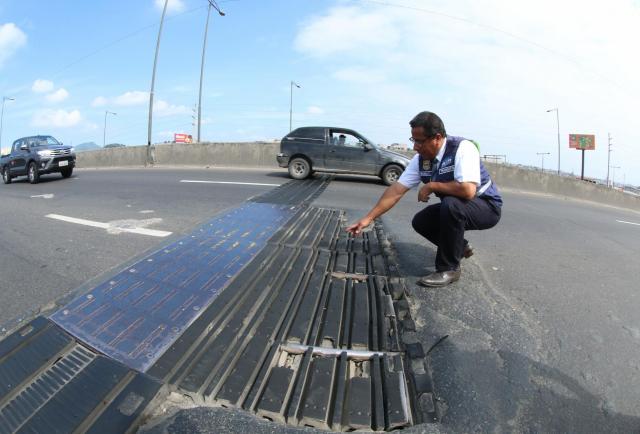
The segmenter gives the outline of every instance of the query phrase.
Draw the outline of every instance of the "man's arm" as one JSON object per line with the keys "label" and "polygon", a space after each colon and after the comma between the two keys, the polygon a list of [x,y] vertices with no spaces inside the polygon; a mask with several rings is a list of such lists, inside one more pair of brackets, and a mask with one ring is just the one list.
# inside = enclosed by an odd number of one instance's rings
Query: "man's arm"
{"label": "man's arm", "polygon": [[387,188],[379,199],[375,206],[371,209],[367,215],[354,224],[346,228],[346,230],[354,235],[358,234],[365,228],[370,225],[373,220],[386,212],[394,206],[409,189],[409,188],[398,182],[396,182]]}
{"label": "man's arm", "polygon": [[422,202],[426,202],[431,193],[450,196],[455,196],[464,199],[470,200],[474,198],[476,194],[477,188],[476,184],[473,182],[465,182],[452,181],[448,182],[430,182],[421,187],[418,196],[418,200]]}

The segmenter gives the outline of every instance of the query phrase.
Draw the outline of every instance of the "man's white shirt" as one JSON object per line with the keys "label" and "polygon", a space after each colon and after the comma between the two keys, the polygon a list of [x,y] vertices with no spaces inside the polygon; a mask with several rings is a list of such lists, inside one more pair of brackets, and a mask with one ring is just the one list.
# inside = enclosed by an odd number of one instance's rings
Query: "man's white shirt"
{"label": "man's white shirt", "polygon": [[[480,156],[477,148],[470,140],[464,140],[460,142],[458,150],[455,156],[454,169],[454,179],[459,182],[474,182],[476,186],[480,186]],[[408,188],[412,188],[420,184],[421,180],[419,170],[419,156],[417,153],[410,161],[408,166],[397,181]],[[446,137],[445,142],[436,156],[439,165],[445,152],[446,144]],[[438,170],[438,167],[434,167],[432,171]]]}

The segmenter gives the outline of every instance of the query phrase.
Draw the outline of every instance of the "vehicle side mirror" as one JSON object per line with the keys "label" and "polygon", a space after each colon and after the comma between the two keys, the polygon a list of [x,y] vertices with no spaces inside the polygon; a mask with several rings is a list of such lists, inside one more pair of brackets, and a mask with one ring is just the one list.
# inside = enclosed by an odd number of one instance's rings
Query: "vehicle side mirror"
{"label": "vehicle side mirror", "polygon": [[372,145],[368,143],[364,143],[363,147],[365,151],[369,151],[373,149],[373,146]]}
{"label": "vehicle side mirror", "polygon": [[20,146],[20,149],[23,150],[27,150],[29,149],[27,144],[24,144]]}

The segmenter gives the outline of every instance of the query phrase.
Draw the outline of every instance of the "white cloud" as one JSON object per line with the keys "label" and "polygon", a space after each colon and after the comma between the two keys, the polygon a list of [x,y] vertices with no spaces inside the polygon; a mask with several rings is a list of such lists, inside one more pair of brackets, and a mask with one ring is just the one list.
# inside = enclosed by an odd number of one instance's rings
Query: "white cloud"
{"label": "white cloud", "polygon": [[191,110],[187,107],[183,105],[174,105],[170,104],[165,101],[161,100],[154,101],[154,114],[162,117],[165,116],[170,116],[178,114],[182,114],[191,113]]}
{"label": "white cloud", "polygon": [[48,127],[46,128],[54,127],[63,128],[75,126],[82,120],[82,116],[78,110],[68,111],[60,109],[61,110],[55,110],[50,109],[46,110],[40,110],[35,113],[32,120],[31,125],[35,127]]}
{"label": "white cloud", "polygon": [[100,96],[99,96],[95,98],[94,99],[91,104],[93,108],[94,107],[102,107],[106,105],[107,105],[108,101],[107,98]]}
{"label": "white cloud", "polygon": [[312,114],[324,114],[325,110],[317,106],[309,106],[307,110],[307,113]]}
{"label": "white cloud", "polygon": [[354,6],[333,8],[327,15],[313,19],[305,25],[304,29],[297,37],[295,41],[295,48],[313,57],[324,57],[329,55],[345,53],[356,54],[360,52],[366,55],[372,50],[377,51],[391,49],[399,43],[399,29],[388,19],[387,15],[376,10],[368,11],[364,8]]}
{"label": "white cloud", "polygon": [[[540,164],[536,152],[548,150],[553,161],[557,158],[555,117],[545,111],[560,106],[563,169],[579,168],[579,154],[569,150],[565,138],[572,132],[596,133],[597,149],[589,155],[595,169],[591,176],[606,176],[606,135],[610,130],[621,144],[616,150],[619,161],[624,161],[626,172],[640,174],[640,155],[630,144],[640,142],[635,114],[640,93],[640,56],[635,55],[640,34],[640,7],[631,0],[606,3],[593,0],[541,0],[529,3],[494,0],[429,1],[404,0],[401,6],[364,2],[348,7],[332,7],[302,24],[293,47],[332,80],[333,92],[341,92],[341,106],[331,111],[343,125],[370,125],[372,135],[390,143],[406,136],[408,120],[420,110],[433,110],[442,116],[449,131],[479,139],[483,153],[508,154],[509,161]],[[384,107],[384,113],[375,113],[378,107]]]}
{"label": "white cloud", "polygon": [[116,97],[113,101],[115,105],[122,106],[128,106],[141,105],[149,102],[149,93],[142,91],[130,91]]}
{"label": "white cloud", "polygon": [[69,94],[64,88],[61,88],[56,91],[52,93],[47,95],[46,98],[47,101],[53,103],[57,103],[63,101],[67,98],[68,98]]}
{"label": "white cloud", "polygon": [[32,87],[32,91],[36,93],[43,93],[52,91],[54,87],[54,83],[52,81],[41,79],[36,79],[33,84]]}
{"label": "white cloud", "polygon": [[[169,0],[167,6],[167,12],[180,12],[184,10],[185,8],[184,2],[181,0]],[[155,5],[158,9],[162,10],[163,9],[165,4],[165,0],[155,0]]]}
{"label": "white cloud", "polygon": [[13,23],[0,24],[0,68],[2,68],[5,62],[12,57],[17,50],[26,44],[27,38],[26,34]]}

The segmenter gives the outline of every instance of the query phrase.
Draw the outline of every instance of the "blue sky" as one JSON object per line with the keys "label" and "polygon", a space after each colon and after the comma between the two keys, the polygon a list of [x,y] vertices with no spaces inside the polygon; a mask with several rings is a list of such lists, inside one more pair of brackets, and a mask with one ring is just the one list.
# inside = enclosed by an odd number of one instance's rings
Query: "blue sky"
{"label": "blue sky", "polygon": [[[227,16],[212,15],[209,29],[202,110],[202,138],[208,141],[243,141],[279,139],[288,132],[290,79],[303,86],[294,90],[294,125],[333,125],[353,128],[379,143],[408,142],[408,121],[419,111],[430,110],[442,115],[449,133],[477,139],[483,154],[505,154],[509,162],[540,166],[540,152],[547,152],[545,168],[557,168],[556,116],[546,110],[559,107],[562,170],[580,174],[580,152],[568,149],[568,133],[596,134],[596,151],[586,151],[585,176],[606,178],[608,132],[614,137],[610,165],[617,166],[615,179],[640,184],[640,168],[637,108],[640,95],[640,58],[636,53],[640,34],[640,3],[636,0],[613,0],[607,3],[590,0],[507,2],[500,0],[263,0],[219,1]],[[108,116],[107,141],[135,145],[147,143],[148,94],[162,0],[60,1],[2,0],[0,7],[0,96],[16,98],[6,102],[2,135],[3,149],[20,136],[49,133],[70,144],[92,141],[102,145],[105,109],[118,114]],[[175,132],[193,133],[192,114],[197,100],[206,0],[172,0],[163,31],[156,78],[153,141],[169,140]]]}

